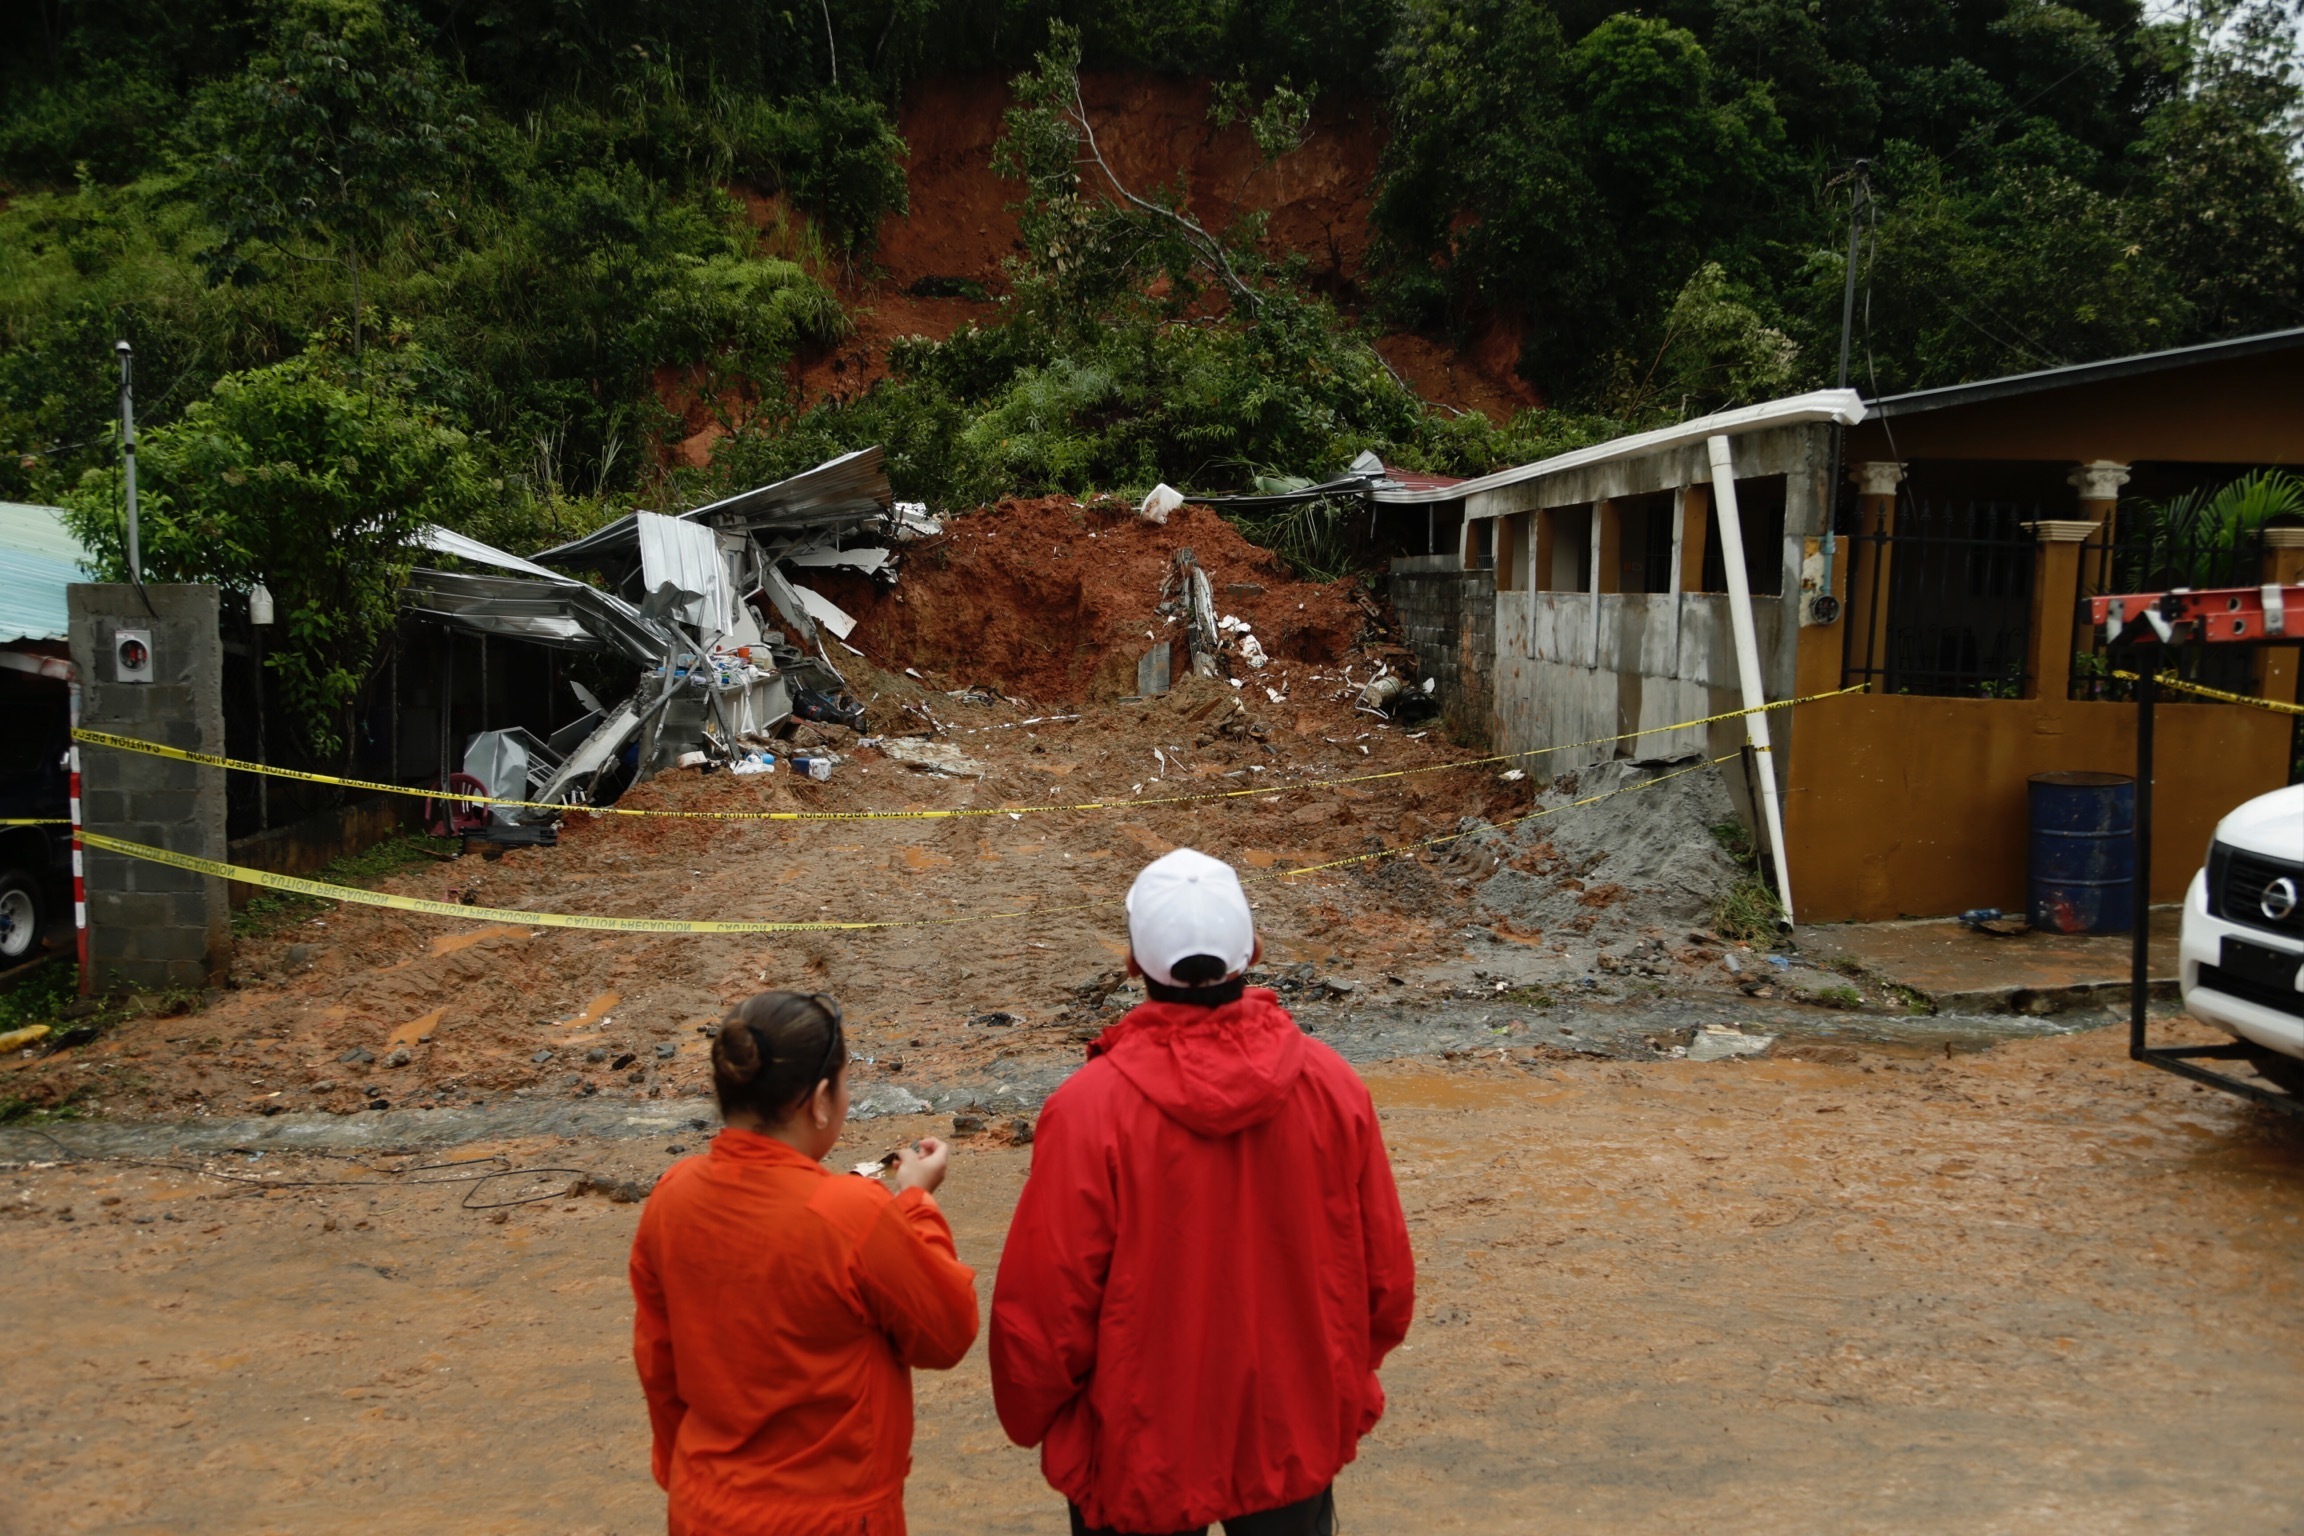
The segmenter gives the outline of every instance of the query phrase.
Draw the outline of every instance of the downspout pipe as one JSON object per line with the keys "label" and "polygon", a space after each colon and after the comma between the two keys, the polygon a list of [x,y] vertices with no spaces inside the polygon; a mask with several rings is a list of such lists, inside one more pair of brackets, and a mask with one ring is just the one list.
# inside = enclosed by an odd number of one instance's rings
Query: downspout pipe
{"label": "downspout pipe", "polygon": [[1783,829],[1783,819],[1767,714],[1761,711],[1766,702],[1734,478],[1731,438],[1716,434],[1707,440],[1715,516],[1721,539],[1735,654],[1745,715],[1748,746],[1758,759],[1760,798],[1785,925],[1789,926],[1795,910]]}

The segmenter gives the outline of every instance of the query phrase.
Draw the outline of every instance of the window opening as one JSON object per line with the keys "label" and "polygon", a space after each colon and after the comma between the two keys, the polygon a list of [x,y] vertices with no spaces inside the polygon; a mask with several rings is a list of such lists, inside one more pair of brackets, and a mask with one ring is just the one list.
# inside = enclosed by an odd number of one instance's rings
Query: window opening
{"label": "window opening", "polygon": [[[1753,595],[1781,596],[1787,477],[1778,475],[1736,480],[1735,485],[1744,551],[1747,584]],[[1710,593],[1725,593],[1727,586],[1715,496],[1707,496],[1702,591]]]}
{"label": "window opening", "polygon": [[1615,500],[1611,505],[1618,522],[1618,592],[1668,594],[1672,589],[1673,527],[1673,496],[1669,491]]}
{"label": "window opening", "polygon": [[1584,592],[1591,589],[1591,508],[1588,503],[1577,506],[1547,509],[1541,515],[1549,532],[1549,568],[1544,574],[1544,590],[1563,592]]}

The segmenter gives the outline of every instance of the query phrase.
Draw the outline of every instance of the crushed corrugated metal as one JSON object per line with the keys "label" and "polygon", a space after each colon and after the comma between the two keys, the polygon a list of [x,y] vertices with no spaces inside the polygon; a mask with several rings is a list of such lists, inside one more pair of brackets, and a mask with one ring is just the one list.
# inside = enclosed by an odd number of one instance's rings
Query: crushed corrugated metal
{"label": "crushed corrugated metal", "polygon": [[[922,503],[895,503],[878,446],[840,456],[801,474],[679,514],[635,511],[583,537],[524,559],[441,527],[425,530],[424,547],[490,573],[427,568],[413,570],[400,596],[403,610],[465,631],[620,656],[638,668],[632,693],[614,706],[583,694],[588,713],[544,742],[525,731],[484,731],[467,744],[462,778],[493,796],[587,805],[636,738],[635,778],[685,761],[760,766],[778,730],[793,718],[863,730],[864,714],[827,649],[826,636],[844,644],[856,621],[806,582],[809,571],[847,569],[889,584],[897,580],[898,545],[942,531]],[[476,834],[512,840],[554,814],[529,810],[472,819]]]}

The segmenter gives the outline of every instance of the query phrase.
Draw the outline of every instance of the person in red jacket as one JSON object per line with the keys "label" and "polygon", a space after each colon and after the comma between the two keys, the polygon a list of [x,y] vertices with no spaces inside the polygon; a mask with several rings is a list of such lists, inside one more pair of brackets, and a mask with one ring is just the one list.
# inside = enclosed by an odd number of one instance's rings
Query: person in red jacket
{"label": "person in red jacket", "polygon": [[948,1166],[949,1149],[931,1138],[900,1154],[893,1195],[876,1179],[830,1174],[820,1162],[836,1143],[847,1114],[846,1051],[839,1009],[827,998],[772,991],[751,997],[729,1014],[712,1046],[714,1078],[725,1126],[706,1154],[673,1164],[646,1201],[630,1259],[636,1359],[653,1426],[653,1475],[668,1492],[670,1536],[902,1536],[913,1421],[910,1369],[953,1367],[972,1344],[979,1323],[973,1271],[958,1262],[951,1233],[932,1196]]}
{"label": "person in red jacket", "polygon": [[1368,1090],[1335,1051],[1305,1036],[1270,991],[1241,983],[1261,949],[1237,875],[1224,863],[1181,848],[1147,866],[1127,894],[1131,975],[1142,975],[1149,996],[1091,1045],[1085,1065],[1048,1099],[1036,1129],[1030,1170],[995,1280],[990,1359],[996,1411],[1018,1445],[1041,1445],[1045,1478],[1070,1501],[1075,1536],[1165,1536],[1223,1523],[1228,1536],[1326,1536],[1334,1530],[1333,1481],[1385,1407],[1376,1369],[1405,1335],[1413,1315],[1413,1262],[1400,1203]]}

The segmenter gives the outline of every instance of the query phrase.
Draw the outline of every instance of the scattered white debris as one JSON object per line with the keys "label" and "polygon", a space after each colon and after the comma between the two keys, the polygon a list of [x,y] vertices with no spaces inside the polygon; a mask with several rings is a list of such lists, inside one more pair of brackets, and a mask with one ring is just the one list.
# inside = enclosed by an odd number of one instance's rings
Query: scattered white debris
{"label": "scattered white debris", "polygon": [[1139,506],[1137,515],[1144,520],[1156,524],[1164,525],[1170,513],[1185,503],[1181,493],[1163,482],[1156,485]]}
{"label": "scattered white debris", "polygon": [[1700,1027],[1688,1049],[1688,1059],[1695,1061],[1710,1061],[1757,1056],[1765,1053],[1775,1042],[1776,1037],[1772,1035],[1747,1034],[1735,1026],[1709,1024]]}
{"label": "scattered white debris", "polygon": [[919,737],[883,738],[876,743],[889,759],[920,770],[949,776],[983,778],[986,771],[983,765],[965,756],[952,744]]}
{"label": "scattered white debris", "polygon": [[793,589],[810,618],[833,634],[835,639],[844,641],[856,626],[856,619],[823,596],[809,588],[793,584]]}

